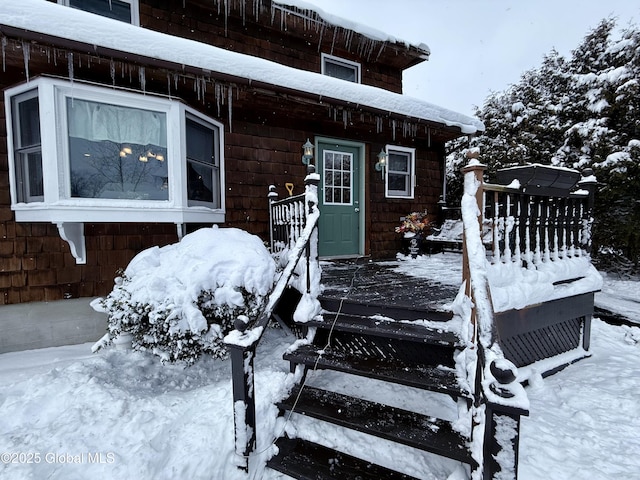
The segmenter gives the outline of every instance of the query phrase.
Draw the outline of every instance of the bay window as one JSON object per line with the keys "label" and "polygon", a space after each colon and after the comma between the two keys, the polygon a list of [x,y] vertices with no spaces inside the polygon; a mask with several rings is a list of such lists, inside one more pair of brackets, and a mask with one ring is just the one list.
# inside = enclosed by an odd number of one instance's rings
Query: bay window
{"label": "bay window", "polygon": [[71,232],[82,232],[81,223],[86,222],[171,222],[180,226],[185,223],[224,223],[223,126],[177,100],[43,77],[5,91],[5,99],[9,147],[10,184],[12,207],[19,222],[47,221],[57,224],[64,239]]}

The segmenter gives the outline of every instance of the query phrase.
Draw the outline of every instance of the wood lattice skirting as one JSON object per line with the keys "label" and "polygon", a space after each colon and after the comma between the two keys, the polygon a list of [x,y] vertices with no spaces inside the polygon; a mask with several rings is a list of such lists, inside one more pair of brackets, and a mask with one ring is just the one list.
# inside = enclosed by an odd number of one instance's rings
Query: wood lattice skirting
{"label": "wood lattice skirting", "polygon": [[548,359],[580,347],[589,350],[590,327],[591,317],[593,313],[593,292],[580,295],[556,300],[525,308],[496,313],[496,323],[498,339],[506,358],[513,362],[517,367],[523,367],[544,359]]}

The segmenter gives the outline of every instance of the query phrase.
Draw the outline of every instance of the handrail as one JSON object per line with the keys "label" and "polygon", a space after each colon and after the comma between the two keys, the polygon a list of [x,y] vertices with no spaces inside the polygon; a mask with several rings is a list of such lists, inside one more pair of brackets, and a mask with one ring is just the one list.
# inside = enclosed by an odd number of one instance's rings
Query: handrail
{"label": "handrail", "polygon": [[[294,245],[288,253],[288,261],[276,283],[262,312],[253,323],[244,318],[238,318],[234,324],[235,329],[226,336],[224,341],[229,350],[231,359],[234,403],[235,449],[239,460],[237,467],[249,472],[249,456],[255,447],[256,441],[255,397],[254,392],[254,359],[256,349],[276,308],[302,257],[306,253],[305,275],[307,292],[312,294],[319,291],[319,285],[312,285],[312,280],[319,284],[319,275],[312,275],[312,262],[317,263],[317,229],[320,213],[318,207],[317,187],[319,182],[319,176],[314,173],[313,165],[309,165],[309,173],[305,180],[304,206],[302,216],[304,226],[296,236]],[[274,194],[270,193],[270,206],[274,203]],[[294,221],[300,221],[300,216],[295,216]]]}
{"label": "handrail", "polygon": [[487,480],[495,478],[498,471],[508,479],[507,473],[497,459],[507,457],[506,465],[513,466],[512,478],[517,478],[517,462],[520,416],[528,414],[528,400],[523,387],[517,380],[517,368],[505,358],[493,332],[494,313],[486,267],[486,255],[481,235],[484,196],[482,178],[485,166],[475,161],[464,168],[464,192],[461,206],[464,229],[463,242],[463,272],[465,284],[465,292],[473,304],[469,320],[474,326],[475,366],[472,384],[474,388],[473,422],[472,437],[483,436],[471,439],[484,447],[475,453],[483,457],[476,459],[480,468],[472,473],[473,480]]}
{"label": "handrail", "polygon": [[285,268],[282,272],[271,293],[268,301],[263,311],[257,319],[255,323],[251,326],[242,320],[236,321],[234,325],[235,330],[229,333],[225,338],[225,342],[228,346],[232,344],[243,345],[249,339],[258,343],[262,337],[263,331],[262,329],[267,326],[273,312],[276,307],[298,264],[311,240],[311,236],[317,226],[319,218],[319,211],[316,205],[310,205],[309,208],[310,213],[306,216],[306,224],[301,235],[297,240],[295,245],[289,254],[289,260]]}

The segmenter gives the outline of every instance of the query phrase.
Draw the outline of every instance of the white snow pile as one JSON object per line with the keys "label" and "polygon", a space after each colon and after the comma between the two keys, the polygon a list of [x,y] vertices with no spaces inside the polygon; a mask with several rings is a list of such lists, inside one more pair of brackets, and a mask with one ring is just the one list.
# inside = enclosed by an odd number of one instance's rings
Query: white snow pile
{"label": "white snow pile", "polygon": [[599,291],[602,286],[602,277],[592,265],[587,255],[581,257],[565,258],[555,261],[540,262],[530,268],[523,268],[512,262],[487,264],[487,269],[494,310],[500,312],[512,309],[517,309],[551,300],[592,292]]}
{"label": "white snow pile", "polygon": [[260,238],[239,229],[214,227],[201,229],[187,235],[178,243],[162,247],[152,247],[138,254],[115,282],[114,290],[106,297],[93,300],[92,307],[109,315],[109,332],[104,340],[111,341],[123,332],[133,334],[135,348],[153,352],[166,361],[184,360],[191,364],[202,352],[223,357],[225,350],[220,341],[231,329],[235,319],[242,315],[253,318],[258,315],[273,285],[276,271],[275,263]]}

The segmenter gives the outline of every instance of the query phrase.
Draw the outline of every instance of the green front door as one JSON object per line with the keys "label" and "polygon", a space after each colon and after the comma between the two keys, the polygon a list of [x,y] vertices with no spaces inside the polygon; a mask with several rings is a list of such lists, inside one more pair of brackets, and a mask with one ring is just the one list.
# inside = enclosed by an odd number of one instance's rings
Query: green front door
{"label": "green front door", "polygon": [[337,143],[320,141],[318,145],[318,171],[321,177],[319,200],[321,214],[319,222],[319,255],[323,257],[338,257],[355,256],[360,254],[360,217],[361,213],[360,196],[360,155],[361,147]]}

